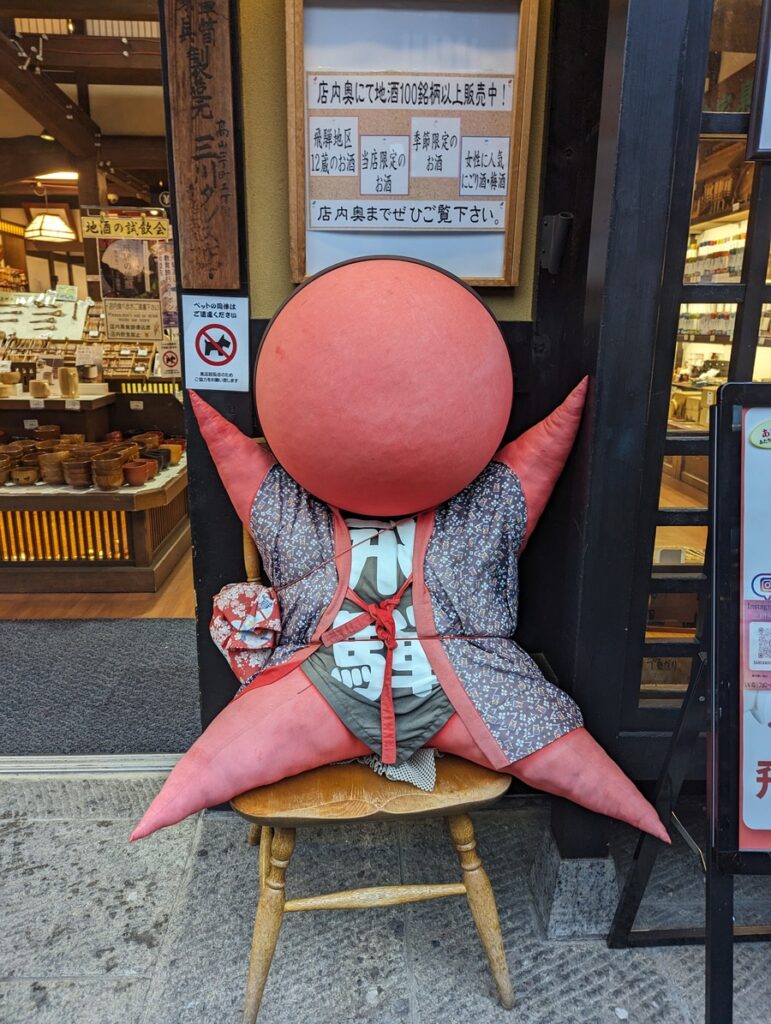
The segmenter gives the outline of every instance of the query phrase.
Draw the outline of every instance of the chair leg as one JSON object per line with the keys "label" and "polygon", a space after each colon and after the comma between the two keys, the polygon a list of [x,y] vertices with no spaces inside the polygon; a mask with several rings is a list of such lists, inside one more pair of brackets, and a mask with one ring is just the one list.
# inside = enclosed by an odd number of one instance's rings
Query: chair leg
{"label": "chair leg", "polygon": [[276,946],[284,913],[285,895],[285,876],[295,844],[295,829],[276,828],[270,845],[270,855],[264,885],[261,890],[255,920],[243,1017],[243,1024],[255,1024],[267,978]]}
{"label": "chair leg", "polygon": [[271,849],[273,837],[273,828],[266,826],[262,826],[259,838],[260,847],[259,850],[259,878],[260,894],[264,890],[270,861]]}
{"label": "chair leg", "polygon": [[470,909],[483,947],[488,958],[501,1003],[506,1010],[514,1006],[514,993],[507,963],[496,905],[492,888],[477,851],[472,821],[467,814],[448,817],[449,832],[460,863]]}
{"label": "chair leg", "polygon": [[259,841],[261,827],[257,824],[253,823],[250,826],[247,839],[248,845],[253,846],[257,845]]}

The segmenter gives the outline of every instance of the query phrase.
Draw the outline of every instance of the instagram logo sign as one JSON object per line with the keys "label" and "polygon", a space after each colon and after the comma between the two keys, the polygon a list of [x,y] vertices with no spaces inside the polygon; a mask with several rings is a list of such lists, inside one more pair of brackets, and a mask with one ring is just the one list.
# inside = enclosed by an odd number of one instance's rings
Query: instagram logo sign
{"label": "instagram logo sign", "polygon": [[752,590],[756,595],[765,599],[771,600],[771,573],[761,573],[754,577],[751,584]]}

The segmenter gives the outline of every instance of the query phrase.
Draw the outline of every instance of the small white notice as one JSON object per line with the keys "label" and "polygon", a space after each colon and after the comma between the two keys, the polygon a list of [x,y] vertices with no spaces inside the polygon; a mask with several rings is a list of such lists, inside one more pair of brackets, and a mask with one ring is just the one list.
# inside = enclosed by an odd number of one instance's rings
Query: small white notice
{"label": "small white notice", "polygon": [[462,141],[461,156],[460,192],[462,196],[503,196],[508,194],[509,161],[510,141],[509,137],[464,137]]}
{"label": "small white notice", "polygon": [[357,158],[358,150],[358,117],[310,117],[308,123],[308,135],[309,169],[312,176],[330,177],[337,176],[355,176],[358,172]]}
{"label": "small white notice", "polygon": [[411,154],[411,177],[416,178],[420,177],[437,178],[458,178],[460,161],[460,118],[422,118],[414,117],[411,122],[410,150]]}
{"label": "small white notice", "polygon": [[407,195],[409,190],[409,139],[405,136],[361,136],[361,178],[360,191],[362,195]]}
{"label": "small white notice", "polygon": [[248,299],[244,297],[187,294],[182,296],[182,310],[184,330],[184,378],[186,387],[195,390],[249,391],[249,330]]}

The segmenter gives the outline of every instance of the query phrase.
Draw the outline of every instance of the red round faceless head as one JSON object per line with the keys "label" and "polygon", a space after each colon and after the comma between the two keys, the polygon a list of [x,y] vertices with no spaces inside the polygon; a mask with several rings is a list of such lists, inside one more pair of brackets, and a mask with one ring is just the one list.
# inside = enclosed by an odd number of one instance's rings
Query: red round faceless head
{"label": "red round faceless head", "polygon": [[263,338],[257,362],[255,392],[261,427],[272,451],[285,470],[308,491],[330,505],[364,515],[391,516],[415,512],[442,503],[463,489],[482,471],[500,445],[511,409],[513,385],[509,356],[496,320],[475,293],[458,279],[431,265],[405,259],[381,257],[344,262],[315,276],[297,290],[272,319]]}

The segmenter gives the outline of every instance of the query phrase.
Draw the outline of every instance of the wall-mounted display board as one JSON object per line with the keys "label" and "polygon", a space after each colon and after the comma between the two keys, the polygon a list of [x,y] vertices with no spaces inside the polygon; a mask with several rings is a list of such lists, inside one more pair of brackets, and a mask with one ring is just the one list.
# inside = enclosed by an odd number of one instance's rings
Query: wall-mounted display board
{"label": "wall-mounted display board", "polygon": [[297,282],[341,260],[366,255],[405,255],[435,263],[477,285],[509,286],[518,284],[539,0],[507,0],[403,3],[386,0],[376,6],[363,0],[323,0],[287,0],[288,117],[290,189],[290,256],[292,278]]}

